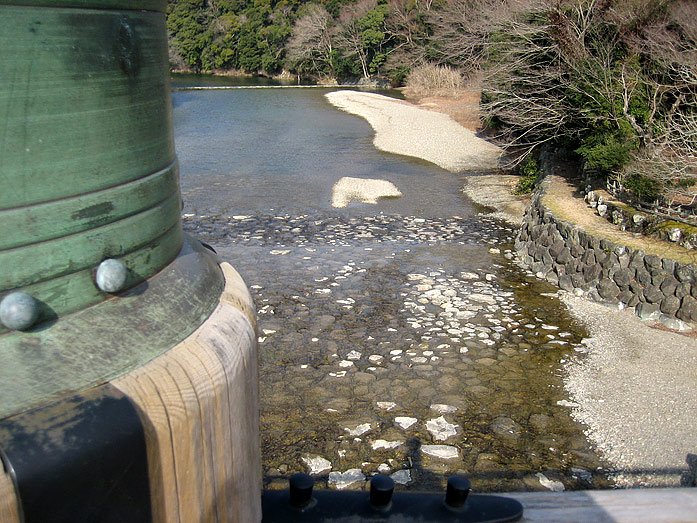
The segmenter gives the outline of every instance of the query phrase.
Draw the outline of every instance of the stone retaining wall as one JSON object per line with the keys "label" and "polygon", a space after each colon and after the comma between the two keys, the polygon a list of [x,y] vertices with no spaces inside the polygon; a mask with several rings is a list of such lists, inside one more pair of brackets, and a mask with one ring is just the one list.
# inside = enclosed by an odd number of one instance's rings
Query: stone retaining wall
{"label": "stone retaining wall", "polygon": [[697,250],[697,227],[683,223],[672,221],[666,217],[654,215],[637,210],[625,204],[614,201],[604,201],[592,191],[586,194],[585,198],[591,208],[595,209],[598,215],[608,220],[621,230],[653,237],[669,242],[676,243],[682,247],[689,250],[693,249]]}
{"label": "stone retaining wall", "polygon": [[540,277],[577,294],[586,294],[596,301],[611,303],[622,303],[629,307],[636,307],[637,315],[644,319],[660,320],[674,328],[689,328],[683,322],[697,323],[697,267],[662,258],[594,237],[579,228],[556,217],[542,203],[546,181],[533,197],[524,217],[522,226],[516,241],[516,249],[522,262]]}

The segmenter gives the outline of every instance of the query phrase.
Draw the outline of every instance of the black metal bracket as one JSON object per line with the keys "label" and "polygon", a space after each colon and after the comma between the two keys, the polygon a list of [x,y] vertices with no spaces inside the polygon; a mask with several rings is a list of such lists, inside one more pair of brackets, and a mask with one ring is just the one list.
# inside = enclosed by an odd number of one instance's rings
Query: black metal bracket
{"label": "black metal bracket", "polygon": [[134,405],[114,387],[105,385],[60,400],[0,421],[0,452],[5,470],[13,479],[18,496],[23,523],[101,522],[106,523],[146,523],[151,521],[150,497],[144,431]]}
{"label": "black metal bracket", "polygon": [[313,479],[305,474],[296,474],[290,477],[289,490],[277,491],[265,491],[262,498],[263,521],[268,523],[315,522],[339,522],[343,523],[373,521],[404,523],[416,522],[493,523],[516,521],[523,516],[523,506],[515,499],[494,495],[470,494],[470,482],[463,476],[454,476],[449,479],[445,498],[438,493],[394,492],[394,481],[387,476],[379,475],[372,477],[370,495],[363,492],[322,490],[313,492]]}

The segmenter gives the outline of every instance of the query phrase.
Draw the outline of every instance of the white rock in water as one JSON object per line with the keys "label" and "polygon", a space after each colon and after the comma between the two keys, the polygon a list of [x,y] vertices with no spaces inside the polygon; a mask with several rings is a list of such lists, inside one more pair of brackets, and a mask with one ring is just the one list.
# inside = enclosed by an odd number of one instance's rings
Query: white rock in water
{"label": "white rock in water", "polygon": [[386,463],[382,463],[377,467],[378,472],[383,473],[388,473],[391,471],[391,467],[387,464]]}
{"label": "white rock in water", "polygon": [[466,280],[470,280],[479,279],[479,275],[475,273],[471,272],[461,272],[459,277]]}
{"label": "white rock in water", "polygon": [[356,360],[360,359],[361,355],[361,353],[357,351],[353,350],[349,352],[346,357],[347,360]]}
{"label": "white rock in water", "polygon": [[400,427],[405,430],[409,429],[411,427],[416,423],[417,423],[418,419],[410,417],[395,417],[395,423]]}
{"label": "white rock in water", "polygon": [[343,429],[351,436],[360,436],[370,431],[372,427],[370,423],[364,423],[360,424],[353,429],[347,428]]}
{"label": "white rock in water", "polygon": [[457,425],[449,423],[443,416],[426,421],[426,428],[433,436],[435,440],[443,441],[457,434]]}
{"label": "white rock in water", "polygon": [[320,456],[305,456],[301,458],[304,463],[308,467],[310,475],[320,475],[331,471],[332,465],[330,461]]}
{"label": "white rock in water", "polygon": [[343,368],[351,367],[355,365],[354,364],[352,361],[345,360],[343,360],[339,362],[339,366]]}
{"label": "white rock in water", "polygon": [[378,408],[382,410],[390,411],[396,408],[397,404],[393,402],[382,402],[380,401],[376,403]]}
{"label": "white rock in water", "polygon": [[365,481],[365,477],[360,469],[350,469],[345,472],[331,472],[329,475],[329,484],[334,484],[338,490],[344,489],[357,482]]}
{"label": "white rock in water", "polygon": [[409,470],[403,469],[396,472],[390,475],[394,482],[398,484],[406,485],[411,482],[411,475]]}
{"label": "white rock in water", "polygon": [[402,441],[389,441],[381,439],[377,439],[372,444],[372,450],[389,449],[393,449],[398,447],[405,443]]}
{"label": "white rock in water", "polygon": [[541,473],[536,473],[535,475],[538,479],[541,485],[546,488],[554,492],[561,492],[565,490],[564,484],[558,481],[551,480]]}
{"label": "white rock in water", "polygon": [[490,304],[491,305],[496,304],[496,299],[492,296],[478,293],[474,293],[467,296],[470,300],[482,303]]}
{"label": "white rock in water", "polygon": [[457,407],[449,405],[443,404],[431,404],[430,409],[442,414],[452,413],[458,411]]}
{"label": "white rock in water", "polygon": [[434,457],[442,459],[455,459],[459,458],[459,452],[457,448],[453,446],[447,445],[422,445],[420,448],[422,453]]}
{"label": "white rock in water", "polygon": [[272,255],[286,255],[291,252],[289,251],[291,250],[271,250],[270,253]]}
{"label": "white rock in water", "polygon": [[363,203],[376,204],[378,199],[388,197],[400,197],[403,195],[394,184],[386,180],[372,179],[367,179],[348,177],[343,177],[334,184],[332,192],[332,206],[338,208],[344,208],[351,202],[358,202]]}
{"label": "white rock in water", "polygon": [[384,359],[384,357],[380,355],[372,355],[368,357],[368,359],[371,363],[378,364]]}

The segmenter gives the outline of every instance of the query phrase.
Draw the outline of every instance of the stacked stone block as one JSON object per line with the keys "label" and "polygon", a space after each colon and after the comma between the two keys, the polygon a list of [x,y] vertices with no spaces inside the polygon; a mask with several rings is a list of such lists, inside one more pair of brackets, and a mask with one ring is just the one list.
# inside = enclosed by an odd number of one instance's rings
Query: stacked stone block
{"label": "stacked stone block", "polygon": [[533,196],[516,241],[516,249],[522,262],[539,276],[567,291],[579,289],[598,302],[622,303],[629,307],[636,307],[637,314],[643,318],[665,316],[693,323],[697,322],[697,267],[662,258],[594,237],[576,226],[562,221],[542,205],[543,188]]}

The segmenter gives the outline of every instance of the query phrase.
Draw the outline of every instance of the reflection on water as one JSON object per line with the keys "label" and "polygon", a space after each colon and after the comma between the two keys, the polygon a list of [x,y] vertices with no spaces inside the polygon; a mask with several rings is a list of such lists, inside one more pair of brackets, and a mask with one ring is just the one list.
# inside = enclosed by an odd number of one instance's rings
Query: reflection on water
{"label": "reflection on water", "polygon": [[[472,213],[472,206],[459,194],[462,178],[423,161],[403,158],[376,150],[372,144],[372,129],[363,119],[338,111],[324,100],[325,89],[182,91],[173,93],[176,146],[180,162],[182,190],[187,211],[215,211],[242,214],[271,209],[299,212],[331,209],[331,190],[334,183],[344,176],[390,180],[404,194],[403,198],[386,202],[379,207],[381,211],[440,216]],[[353,213],[375,212],[375,207],[357,205],[348,210]]]}

